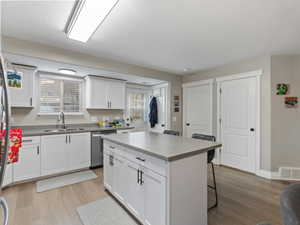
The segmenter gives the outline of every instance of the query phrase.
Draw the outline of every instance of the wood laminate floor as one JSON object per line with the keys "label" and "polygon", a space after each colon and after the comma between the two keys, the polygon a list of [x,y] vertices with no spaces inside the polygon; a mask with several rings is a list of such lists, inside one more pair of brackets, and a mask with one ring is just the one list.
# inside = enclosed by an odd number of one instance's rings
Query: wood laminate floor
{"label": "wood laminate floor", "polygon": [[[289,184],[287,182],[271,181],[249,174],[223,167],[217,167],[216,172],[219,195],[219,207],[209,211],[209,225],[256,225],[256,223],[263,221],[269,221],[276,225],[282,225],[280,214],[279,203],[279,196],[284,187]],[[92,180],[37,194],[35,182],[23,184],[8,188],[2,193],[7,200],[10,208],[10,216],[9,225],[82,225],[75,209],[79,206],[107,196],[107,194],[104,190],[102,180],[102,169],[98,169],[94,171],[99,175],[99,179]],[[210,190],[209,195],[209,201],[213,201],[213,194]]]}

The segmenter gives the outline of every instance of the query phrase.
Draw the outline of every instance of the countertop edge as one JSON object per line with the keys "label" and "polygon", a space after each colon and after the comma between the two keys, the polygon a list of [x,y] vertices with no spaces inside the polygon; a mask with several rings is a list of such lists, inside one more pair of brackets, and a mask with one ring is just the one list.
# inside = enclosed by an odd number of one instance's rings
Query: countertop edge
{"label": "countertop edge", "polygon": [[134,129],[134,127],[130,127],[112,128],[102,128],[98,127],[100,128],[94,128],[82,130],[68,131],[49,132],[39,132],[33,133],[35,132],[29,133],[31,132],[26,133],[26,131],[24,132],[23,137],[39,136],[52,135],[68,134],[75,133],[80,133],[97,132],[115,130],[125,130]]}
{"label": "countertop edge", "polygon": [[114,143],[117,144],[124,146],[146,154],[163,160],[168,161],[173,161],[189,157],[199,154],[207,152],[213,149],[214,149],[218,148],[222,146],[222,144],[218,144],[217,146],[211,147],[206,148],[193,151],[189,152],[182,153],[174,156],[167,157],[154,153],[138,147],[134,146],[118,141],[109,138],[104,136],[103,139]]}

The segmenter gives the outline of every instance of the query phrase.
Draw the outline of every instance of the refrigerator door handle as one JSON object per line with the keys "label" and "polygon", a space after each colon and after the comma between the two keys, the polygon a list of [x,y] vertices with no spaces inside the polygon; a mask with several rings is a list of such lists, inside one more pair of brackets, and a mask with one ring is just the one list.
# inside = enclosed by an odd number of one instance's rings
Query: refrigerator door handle
{"label": "refrigerator door handle", "polygon": [[3,220],[4,218],[3,222],[3,225],[8,225],[9,211],[9,209],[6,201],[4,197],[0,197],[0,204],[2,208],[3,212]]}

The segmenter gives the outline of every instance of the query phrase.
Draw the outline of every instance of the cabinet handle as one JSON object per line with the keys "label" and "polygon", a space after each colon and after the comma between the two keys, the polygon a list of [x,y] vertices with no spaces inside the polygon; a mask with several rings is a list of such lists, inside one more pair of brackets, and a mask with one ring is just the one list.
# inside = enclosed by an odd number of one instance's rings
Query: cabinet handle
{"label": "cabinet handle", "polygon": [[110,100],[110,109],[112,104]]}
{"label": "cabinet handle", "polygon": [[66,140],[65,141],[67,145],[68,141],[67,143],[68,139],[67,135],[66,134]]}
{"label": "cabinet handle", "polygon": [[138,168],[137,173],[137,183],[140,184],[140,170]]}
{"label": "cabinet handle", "polygon": [[33,103],[32,98],[31,96],[30,101],[30,105],[31,107]]}
{"label": "cabinet handle", "polygon": [[140,161],[145,162],[146,160],[139,157],[136,157],[136,159]]}
{"label": "cabinet handle", "polygon": [[109,163],[112,167],[114,164],[114,159],[113,155],[109,155]]}
{"label": "cabinet handle", "polygon": [[112,146],[108,146],[112,149],[114,149],[116,148]]}
{"label": "cabinet handle", "polygon": [[140,171],[140,185],[143,185],[144,183],[143,176],[144,172],[142,171]]}
{"label": "cabinet handle", "polygon": [[107,103],[108,109],[109,107],[109,100]]}
{"label": "cabinet handle", "polygon": [[37,147],[37,153],[39,156],[40,153],[40,149],[38,145]]}
{"label": "cabinet handle", "polygon": [[71,135],[69,135],[69,143],[71,143]]}

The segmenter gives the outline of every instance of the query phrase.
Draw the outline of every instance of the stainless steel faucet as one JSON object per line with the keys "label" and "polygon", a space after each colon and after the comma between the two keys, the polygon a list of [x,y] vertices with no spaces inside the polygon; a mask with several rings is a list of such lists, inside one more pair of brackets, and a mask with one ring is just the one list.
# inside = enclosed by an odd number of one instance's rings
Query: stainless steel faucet
{"label": "stainless steel faucet", "polygon": [[62,121],[62,128],[65,129],[66,129],[65,119],[65,115],[63,111],[62,110],[59,114],[58,119],[58,121]]}

